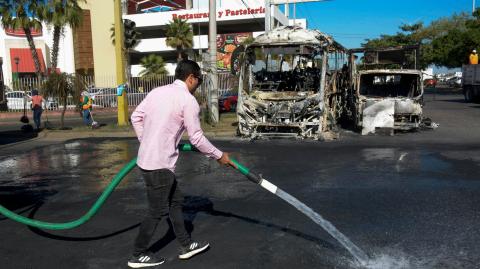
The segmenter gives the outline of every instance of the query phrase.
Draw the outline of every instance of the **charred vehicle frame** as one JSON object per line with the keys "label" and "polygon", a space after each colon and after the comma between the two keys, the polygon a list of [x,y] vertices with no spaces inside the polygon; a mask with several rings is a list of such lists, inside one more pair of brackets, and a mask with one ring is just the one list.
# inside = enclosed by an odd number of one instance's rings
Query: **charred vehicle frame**
{"label": "charred vehicle frame", "polygon": [[[356,127],[361,130],[362,135],[374,133],[376,129],[387,129],[393,132],[400,130],[407,131],[419,128],[423,119],[423,93],[422,72],[417,67],[419,46],[414,46],[379,49],[356,49],[350,50],[350,60],[354,70],[352,70],[353,84],[348,100],[349,113]],[[362,58],[356,57],[358,53],[363,54]],[[360,58],[361,63],[357,64]]]}
{"label": "charred vehicle frame", "polygon": [[253,43],[241,49],[241,53],[234,52],[238,57],[233,65],[238,69],[239,81],[238,101],[237,105],[238,131],[241,136],[252,138],[273,137],[289,137],[323,139],[336,138],[337,122],[345,106],[344,101],[351,81],[347,50],[329,36],[316,30],[308,30],[298,27],[286,26],[277,28],[256,38]]}

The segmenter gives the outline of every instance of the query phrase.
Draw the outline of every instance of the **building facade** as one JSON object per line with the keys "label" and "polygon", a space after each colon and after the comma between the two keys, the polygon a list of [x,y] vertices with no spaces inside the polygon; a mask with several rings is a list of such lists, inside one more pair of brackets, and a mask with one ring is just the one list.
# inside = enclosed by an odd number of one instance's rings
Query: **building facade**
{"label": "building facade", "polygon": [[[173,74],[177,57],[175,49],[166,45],[166,34],[167,25],[175,18],[186,19],[191,24],[194,35],[193,42],[193,48],[186,53],[191,57],[199,60],[202,54],[208,51],[209,0],[171,1],[151,1],[129,0],[124,18],[134,21],[142,39],[131,54],[131,75],[136,76],[143,69],[140,64],[141,58],[151,54],[159,55],[167,62],[166,67],[170,74]],[[244,40],[250,36],[255,37],[264,32],[265,26],[265,1],[261,0],[225,0],[216,2],[217,38],[217,67],[226,69],[229,65],[231,52]],[[276,7],[272,9],[273,25],[288,25],[290,20]]]}
{"label": "building facade", "polygon": [[[29,45],[22,29],[5,29],[0,26],[0,57],[3,61],[2,71],[4,81],[7,87],[11,88],[13,79],[17,77],[22,78],[35,76],[35,68]],[[51,51],[53,43],[53,29],[44,25],[41,30],[32,30],[34,41],[39,58],[42,72],[47,73],[51,71]],[[66,27],[59,43],[59,49],[57,70],[70,73],[75,72],[74,65],[73,43],[72,32],[70,28]]]}

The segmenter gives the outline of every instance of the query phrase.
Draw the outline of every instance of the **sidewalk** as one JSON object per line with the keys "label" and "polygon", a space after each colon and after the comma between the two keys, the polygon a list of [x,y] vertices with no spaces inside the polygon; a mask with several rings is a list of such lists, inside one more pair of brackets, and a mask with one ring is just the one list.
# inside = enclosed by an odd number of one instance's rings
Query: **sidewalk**
{"label": "sidewalk", "polygon": [[[108,113],[103,114],[94,119],[103,124],[102,118],[112,120],[111,122],[102,126],[98,129],[92,129],[82,125],[74,127],[69,130],[43,130],[38,133],[22,133],[21,130],[0,132],[1,138],[5,143],[0,144],[0,152],[12,151],[18,147],[25,150],[25,149],[42,145],[62,142],[73,139],[92,138],[135,138],[136,136],[132,126],[120,126],[116,125],[116,114]],[[228,138],[234,138],[236,135],[236,113],[221,114],[220,121],[215,127],[207,124],[201,124],[205,134],[209,139]],[[81,123],[81,119],[76,115],[68,116],[68,119],[77,121]],[[17,124],[18,118],[8,119],[8,122]],[[182,139],[188,139],[187,134]]]}
{"label": "sidewalk", "polygon": [[[87,137],[134,137],[136,136],[132,126],[119,126],[115,123],[111,123],[97,129],[93,129],[83,126],[79,127],[75,127],[71,130],[47,130],[49,137],[61,137],[62,135],[74,138],[78,136]],[[221,115],[219,123],[214,126],[204,123],[202,123],[202,129],[207,137],[234,137],[236,134],[237,119],[235,113],[226,113]],[[116,119],[116,114],[112,115],[106,113],[95,118],[97,119],[113,117]]]}

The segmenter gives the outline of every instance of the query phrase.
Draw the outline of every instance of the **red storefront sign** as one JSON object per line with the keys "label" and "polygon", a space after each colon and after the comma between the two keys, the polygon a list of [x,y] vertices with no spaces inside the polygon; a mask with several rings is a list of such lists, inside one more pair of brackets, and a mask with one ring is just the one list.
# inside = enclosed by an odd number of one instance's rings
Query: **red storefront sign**
{"label": "red storefront sign", "polygon": [[[257,8],[253,8],[239,9],[233,10],[229,9],[221,10],[217,12],[217,18],[230,17],[245,15],[248,15],[261,14],[265,13],[265,8],[263,7],[259,7]],[[192,13],[180,14],[176,13],[172,14],[172,18],[174,19],[178,18],[186,20],[187,19],[195,19],[206,18],[210,17],[208,12],[201,13],[203,12],[200,13]]]}

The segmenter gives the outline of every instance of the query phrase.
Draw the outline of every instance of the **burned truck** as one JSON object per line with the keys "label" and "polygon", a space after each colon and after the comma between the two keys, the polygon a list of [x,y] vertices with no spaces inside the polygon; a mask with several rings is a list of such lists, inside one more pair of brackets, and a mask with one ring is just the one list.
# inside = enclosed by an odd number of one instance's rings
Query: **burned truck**
{"label": "burned truck", "polygon": [[350,50],[350,58],[354,66],[353,85],[349,100],[350,113],[357,128],[361,130],[362,135],[373,133],[378,129],[388,130],[392,133],[400,130],[407,131],[419,128],[422,122],[423,108],[423,87],[422,72],[417,70],[418,60],[418,46],[411,46],[371,50],[362,48]]}
{"label": "burned truck", "polygon": [[308,30],[298,27],[287,26],[277,28],[254,39],[253,43],[245,47],[238,59],[238,75],[239,83],[237,108],[238,126],[238,131],[241,136],[252,138],[275,137],[287,137],[325,139],[334,138],[338,119],[342,113],[344,96],[348,87],[348,59],[347,50],[329,36],[316,30]]}

